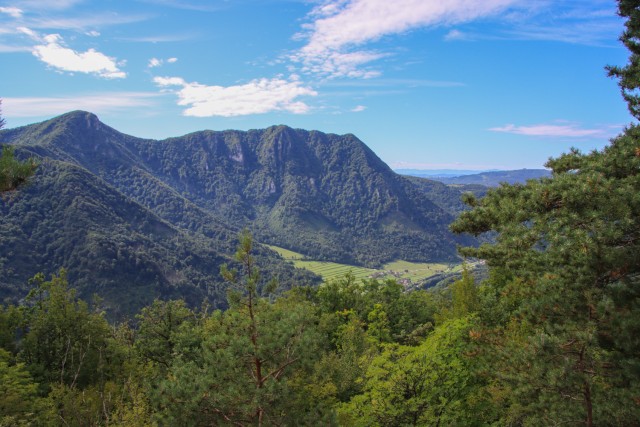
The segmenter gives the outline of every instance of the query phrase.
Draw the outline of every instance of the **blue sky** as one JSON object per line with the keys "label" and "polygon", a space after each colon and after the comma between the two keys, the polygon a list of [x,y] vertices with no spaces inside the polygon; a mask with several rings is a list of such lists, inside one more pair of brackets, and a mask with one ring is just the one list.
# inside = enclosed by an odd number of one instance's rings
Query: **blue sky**
{"label": "blue sky", "polygon": [[204,129],[255,129],[277,124],[341,134],[353,132],[393,168],[440,169],[508,169],[541,167],[547,159],[575,147],[585,151],[601,148],[631,120],[615,81],[607,77],[603,66],[626,64],[627,53],[618,40],[624,24],[616,14],[616,2],[608,0],[189,0],[55,0],[0,1],[0,96],[7,128],[21,126],[77,109],[94,112],[107,124],[133,136],[161,139]]}

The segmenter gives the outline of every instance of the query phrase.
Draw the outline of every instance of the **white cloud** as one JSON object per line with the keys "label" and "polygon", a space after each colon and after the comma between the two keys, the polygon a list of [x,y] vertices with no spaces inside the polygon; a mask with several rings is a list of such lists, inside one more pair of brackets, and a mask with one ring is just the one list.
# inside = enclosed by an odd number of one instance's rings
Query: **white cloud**
{"label": "white cloud", "polygon": [[109,92],[73,97],[31,97],[17,98],[5,97],[2,104],[3,114],[9,118],[55,116],[74,110],[84,110],[96,113],[105,113],[133,108],[150,107],[154,105],[153,98],[158,97],[157,93],[139,92]]}
{"label": "white cloud", "polygon": [[100,32],[99,32],[95,30],[91,30],[91,31],[86,32],[86,36],[87,35],[91,37],[99,37],[101,35]]}
{"label": "white cloud", "polygon": [[361,112],[366,110],[367,108],[368,107],[361,105],[359,105],[355,107],[350,111],[355,112]]}
{"label": "white cloud", "polygon": [[15,7],[0,7],[0,13],[3,13],[17,19],[21,18],[24,12],[20,9]]}
{"label": "white cloud", "polygon": [[30,29],[25,27],[18,27],[17,29],[19,32],[24,34],[35,40],[36,40],[40,41],[41,39],[37,33]]}
{"label": "white cloud", "polygon": [[173,63],[177,62],[178,59],[173,57],[166,60],[160,59],[154,57],[150,59],[148,64],[148,68],[153,68],[162,66],[165,62],[168,63]]}
{"label": "white cloud", "polygon": [[376,41],[386,36],[402,33],[417,28],[457,24],[496,14],[519,2],[521,0],[444,0],[436,1],[412,0],[328,0],[313,10],[309,16],[314,20],[305,26],[305,32],[297,37],[309,40],[302,49],[292,56],[292,60],[304,63],[304,70],[335,77],[347,76],[354,77],[370,77],[372,70],[360,70],[361,66],[383,56],[376,52],[356,50],[364,44]]}
{"label": "white cloud", "polygon": [[149,68],[159,67],[162,63],[163,61],[160,59],[154,57],[149,60],[148,67]]}
{"label": "white cloud", "polygon": [[[77,52],[67,47],[63,46],[63,41],[61,36],[57,34],[51,34],[44,37],[41,44],[34,46],[32,53],[36,57],[50,66],[63,71],[93,74],[109,79],[126,77],[126,73],[120,70],[115,59],[107,56],[99,52],[94,49],[90,49],[85,52]],[[27,34],[34,36],[33,32],[25,28]]]}
{"label": "white cloud", "polygon": [[569,138],[606,138],[612,136],[615,128],[610,126],[599,128],[586,129],[574,124],[541,124],[526,126],[517,126],[513,124],[508,124],[501,127],[496,127],[488,129],[489,131],[514,134],[518,135],[542,137]]}
{"label": "white cloud", "polygon": [[188,107],[183,114],[187,116],[203,117],[218,116],[229,117],[256,114],[261,114],[276,111],[285,111],[296,114],[302,114],[309,111],[309,106],[303,102],[296,99],[302,96],[315,96],[317,93],[297,80],[286,80],[279,78],[254,80],[246,84],[226,87],[220,86],[207,86],[194,82],[190,83],[179,77],[155,77],[154,82],[159,86],[165,88],[175,86],[181,87],[177,92],[179,105]]}

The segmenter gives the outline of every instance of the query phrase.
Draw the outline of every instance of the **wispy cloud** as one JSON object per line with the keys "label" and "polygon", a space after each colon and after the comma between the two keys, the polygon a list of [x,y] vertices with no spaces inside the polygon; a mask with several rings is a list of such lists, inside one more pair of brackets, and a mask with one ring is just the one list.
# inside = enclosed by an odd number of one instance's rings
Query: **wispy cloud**
{"label": "wispy cloud", "polygon": [[[149,60],[148,64],[148,68],[154,68],[162,66],[165,62],[165,60],[157,58],[154,57]],[[166,63],[172,64],[178,61],[178,59],[174,57],[173,57],[166,59]]]}
{"label": "wispy cloud", "polygon": [[419,79],[380,78],[375,79],[361,80],[332,80],[327,82],[323,82],[323,86],[330,87],[396,87],[408,88],[427,87],[444,88],[465,86],[465,84],[461,82],[441,80]]}
{"label": "wispy cloud", "polygon": [[533,40],[542,40],[566,43],[600,46],[613,44],[622,30],[622,20],[616,13],[615,2],[608,0],[592,0],[588,1],[576,0],[540,0],[536,2],[530,2],[521,13],[509,14],[505,16],[508,26],[497,35],[510,39]]}
{"label": "wispy cloud", "polygon": [[308,112],[311,107],[297,99],[304,96],[316,96],[316,92],[295,79],[286,80],[282,78],[264,79],[258,79],[245,84],[225,87],[221,86],[208,86],[193,82],[187,82],[179,77],[155,77],[154,82],[161,88],[179,87],[176,93],[179,99],[178,105],[187,106],[183,114],[187,116],[204,117],[217,116],[228,117],[267,113],[277,111],[285,111],[296,114],[302,114]]}
{"label": "wispy cloud", "polygon": [[18,19],[22,17],[23,11],[20,9],[16,7],[0,7],[0,13],[3,13],[8,15],[14,18]]}
{"label": "wispy cloud", "polygon": [[446,41],[466,41],[471,40],[474,38],[472,36],[467,33],[461,31],[456,29],[453,29],[448,32],[444,37],[445,42]]}
{"label": "wispy cloud", "polygon": [[362,67],[382,57],[386,54],[361,48],[367,44],[388,36],[398,34],[418,28],[457,24],[496,14],[518,3],[520,0],[485,0],[481,2],[469,0],[442,0],[437,2],[420,0],[397,0],[393,2],[386,0],[329,0],[314,9],[309,15],[311,22],[305,25],[303,33],[299,34],[298,38],[307,40],[307,44],[297,52],[291,56],[292,60],[303,64],[303,71],[319,74],[328,77],[371,77],[379,74],[374,70]]}
{"label": "wispy cloud", "polygon": [[568,22],[564,22],[561,24],[526,24],[518,28],[506,31],[505,33],[508,38],[531,40],[540,40],[561,42],[566,43],[597,46],[613,44],[621,30],[620,22],[615,18],[603,20],[599,19],[590,22],[583,20]]}
{"label": "wispy cloud", "polygon": [[70,8],[84,2],[86,0],[58,0],[54,1],[48,0],[18,0],[14,2],[20,7],[24,9],[39,10],[62,10]]}
{"label": "wispy cloud", "polygon": [[131,14],[125,15],[105,12],[105,13],[80,14],[73,16],[68,16],[60,17],[55,14],[51,15],[45,15],[31,18],[25,21],[25,26],[41,30],[73,30],[85,33],[88,31],[95,31],[96,28],[118,25],[132,24],[144,21],[149,19],[149,15],[137,14]]}
{"label": "wispy cloud", "polygon": [[70,97],[23,97],[19,98],[5,97],[2,104],[3,114],[8,118],[17,118],[51,116],[65,113],[74,110],[84,110],[96,113],[107,113],[141,107],[151,107],[155,105],[154,99],[161,95],[156,93],[142,92],[110,92],[108,93],[100,93]]}
{"label": "wispy cloud", "polygon": [[367,108],[368,107],[361,105],[359,105],[350,110],[353,112],[361,112],[366,110]]}
{"label": "wispy cloud", "polygon": [[65,46],[62,37],[57,34],[50,34],[41,38],[34,32],[27,28],[21,28],[21,31],[35,39],[40,39],[40,43],[33,47],[32,51],[33,55],[48,65],[60,71],[73,72],[77,72],[97,75],[97,76],[110,79],[126,77],[126,73],[120,70],[117,60],[93,49],[90,49],[84,52],[78,52]]}
{"label": "wispy cloud", "polygon": [[174,8],[186,10],[205,12],[213,12],[221,9],[221,6],[212,5],[209,0],[199,1],[195,1],[173,0],[139,0],[145,3],[155,4],[156,5]]}
{"label": "wispy cloud", "polygon": [[150,35],[145,35],[133,37],[119,37],[115,39],[117,40],[129,42],[144,43],[169,43],[187,41],[192,40],[198,37],[198,34],[186,33],[180,34],[172,34]]}
{"label": "wispy cloud", "polygon": [[563,138],[607,138],[612,136],[620,130],[620,126],[608,126],[592,128],[585,128],[573,123],[559,123],[557,124],[540,124],[525,126],[518,126],[513,124],[509,124],[499,127],[490,128],[489,131],[514,134],[518,135],[538,137]]}

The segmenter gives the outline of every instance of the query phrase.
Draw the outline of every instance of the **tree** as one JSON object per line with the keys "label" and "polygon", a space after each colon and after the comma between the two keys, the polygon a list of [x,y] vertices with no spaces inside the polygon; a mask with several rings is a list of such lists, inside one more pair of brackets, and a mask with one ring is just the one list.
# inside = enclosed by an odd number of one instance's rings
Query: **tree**
{"label": "tree", "polygon": [[640,0],[619,0],[618,13],[621,17],[626,18],[625,29],[620,39],[631,53],[628,64],[623,67],[611,66],[607,68],[610,76],[619,78],[619,84],[623,97],[627,102],[630,113],[636,118],[640,118],[640,97],[638,93],[640,86]]}
{"label": "tree", "polygon": [[[553,171],[552,177],[517,185],[506,185],[488,192],[481,201],[467,195],[467,202],[473,209],[460,215],[451,228],[456,232],[478,235],[491,230],[498,233],[495,243],[462,250],[463,255],[484,258],[491,268],[510,278],[500,284],[503,294],[516,295],[501,324],[492,326],[499,336],[494,342],[510,350],[496,370],[499,379],[510,392],[509,416],[521,423],[533,425],[580,422],[588,426],[609,424],[636,425],[640,415],[640,343],[636,338],[640,333],[640,126],[631,125],[602,150],[584,154],[575,149],[545,164]],[[610,74],[620,77],[620,85],[633,115],[639,116],[637,91],[640,80],[640,1],[620,0],[619,15],[628,18],[622,39],[631,51],[630,63],[624,68],[610,67]]]}
{"label": "tree", "polygon": [[[212,425],[223,424],[246,425],[312,425],[316,423],[331,423],[331,409],[322,401],[311,400],[305,391],[315,362],[319,359],[322,340],[317,328],[318,319],[312,306],[299,298],[280,298],[273,302],[258,291],[262,283],[252,255],[253,242],[249,232],[241,233],[239,247],[235,257],[242,270],[223,267],[221,271],[231,287],[229,294],[230,307],[226,312],[216,311],[204,322],[202,333],[204,338],[197,357],[178,357],[173,363],[166,380],[161,382],[156,392],[155,400],[160,408],[163,421],[169,424],[184,423],[187,419],[191,425]],[[263,286],[264,294],[274,291],[274,284]]]}
{"label": "tree", "polygon": [[42,402],[38,395],[38,386],[33,380],[31,376],[26,369],[23,363],[13,364],[9,353],[0,347],[0,426],[8,426],[13,425],[24,426],[31,425],[38,412],[42,411]]}
{"label": "tree", "polygon": [[422,344],[416,347],[390,345],[368,365],[364,383],[364,392],[352,398],[348,404],[341,405],[339,411],[341,425],[353,426],[450,425],[486,425],[487,403],[480,398],[481,384],[476,376],[471,329],[473,321],[470,316],[447,321],[435,329]]}
{"label": "tree", "polygon": [[[25,162],[21,162],[15,159],[13,147],[6,146],[2,148],[2,153],[0,156],[0,193],[14,190],[24,183],[34,173],[36,166],[34,159],[30,159]],[[0,115],[0,130],[5,126],[5,120]]]}

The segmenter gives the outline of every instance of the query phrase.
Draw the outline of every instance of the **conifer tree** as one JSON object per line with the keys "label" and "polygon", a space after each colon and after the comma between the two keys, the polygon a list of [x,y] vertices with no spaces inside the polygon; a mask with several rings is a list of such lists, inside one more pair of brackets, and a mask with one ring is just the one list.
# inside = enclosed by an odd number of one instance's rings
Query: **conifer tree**
{"label": "conifer tree", "polygon": [[[548,162],[546,166],[552,169],[552,177],[529,182],[525,185],[506,185],[491,191],[481,201],[469,196],[466,201],[474,208],[462,214],[452,226],[452,230],[477,235],[490,230],[499,232],[495,244],[485,244],[478,248],[464,248],[462,254],[486,259],[490,266],[513,278],[502,292],[517,293],[517,298],[503,325],[501,347],[508,348],[502,365],[494,368],[510,393],[509,416],[513,422],[535,425],[569,423],[581,420],[583,425],[634,425],[640,417],[640,344],[637,339],[640,327],[640,126],[631,125],[603,150],[585,154],[574,150]],[[610,74],[619,77],[623,95],[633,116],[640,117],[640,98],[637,93],[640,83],[640,0],[620,0],[619,14],[627,18],[626,29],[621,39],[631,52],[629,64],[623,68],[609,67]]]}

